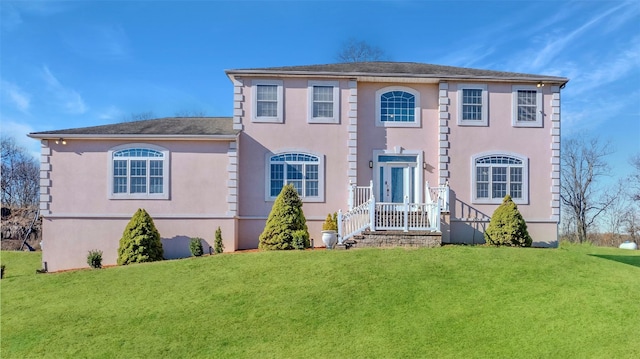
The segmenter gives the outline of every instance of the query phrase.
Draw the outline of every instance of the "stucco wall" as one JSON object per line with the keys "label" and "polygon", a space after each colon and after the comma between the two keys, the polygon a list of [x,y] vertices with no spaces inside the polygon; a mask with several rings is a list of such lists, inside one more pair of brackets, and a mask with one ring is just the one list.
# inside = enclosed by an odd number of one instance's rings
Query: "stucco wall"
{"label": "stucco wall", "polygon": [[[51,271],[71,268],[86,267],[86,255],[89,250],[98,249],[104,252],[104,265],[116,263],[118,242],[127,223],[138,208],[143,208],[151,215],[162,237],[166,258],[176,258],[189,256],[189,237],[200,237],[206,240],[205,249],[212,245],[216,228],[221,225],[226,252],[236,250],[236,224],[227,202],[228,192],[229,141],[101,141],[68,139],[66,145],[49,143],[51,150],[48,159],[50,170],[47,174],[50,180],[48,213],[44,213],[43,236],[43,259]],[[169,199],[109,199],[109,177],[110,159],[107,151],[117,146],[132,143],[152,144],[169,150]]]}
{"label": "stucco wall", "polygon": [[[70,218],[45,218],[43,222],[43,260],[46,264],[49,271],[55,271],[88,267],[86,259],[89,250],[101,250],[103,254],[103,265],[115,265],[117,261],[117,252],[119,245],[119,241],[130,218],[96,218],[86,219]],[[166,259],[182,258],[191,256],[189,246],[190,238],[198,237],[203,239],[203,248],[206,254],[209,250],[209,246],[213,247],[216,228],[221,228],[225,251],[233,251],[235,247],[235,221],[231,219],[163,219],[154,218],[154,223],[160,234]]]}
{"label": "stucco wall", "polygon": [[336,124],[332,123],[307,123],[307,79],[284,79],[284,123],[256,123],[251,121],[252,105],[250,78],[243,78],[243,132],[239,138],[241,158],[239,166],[239,213],[240,219],[258,217],[266,220],[274,201],[265,200],[266,178],[266,167],[265,162],[268,154],[284,152],[305,152],[324,157],[325,182],[324,186],[325,200],[321,202],[304,202],[304,212],[308,219],[324,219],[329,212],[346,209],[348,193],[347,162],[347,123],[345,119],[348,111],[348,91],[346,81],[340,81],[340,122]]}

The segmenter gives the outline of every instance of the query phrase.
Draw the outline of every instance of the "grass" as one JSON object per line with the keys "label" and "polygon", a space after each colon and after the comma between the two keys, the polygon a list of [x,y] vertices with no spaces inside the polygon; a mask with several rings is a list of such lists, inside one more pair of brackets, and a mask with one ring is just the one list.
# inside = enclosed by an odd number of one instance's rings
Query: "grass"
{"label": "grass", "polygon": [[35,275],[41,261],[38,253],[2,252],[2,263],[7,264],[6,278],[1,281],[1,358],[122,357],[351,358],[465,357],[543,358],[634,358],[640,356],[640,252],[588,246],[564,245],[559,249],[530,249],[448,246],[437,249],[262,252],[213,256],[104,269]]}

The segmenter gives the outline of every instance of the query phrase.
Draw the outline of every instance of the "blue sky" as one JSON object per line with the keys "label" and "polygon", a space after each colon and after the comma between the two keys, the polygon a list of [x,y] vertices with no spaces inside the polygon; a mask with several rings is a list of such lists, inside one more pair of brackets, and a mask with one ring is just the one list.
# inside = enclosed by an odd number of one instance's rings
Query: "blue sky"
{"label": "blue sky", "polygon": [[197,112],[212,116],[232,116],[232,85],[224,73],[224,69],[333,63],[342,44],[349,38],[363,40],[384,50],[389,60],[418,62],[569,77],[570,81],[562,93],[562,133],[565,137],[577,134],[596,135],[612,142],[616,151],[610,158],[616,178],[630,172],[627,162],[631,154],[640,152],[640,1],[288,1],[4,1],[0,2],[0,112],[3,134],[11,134],[35,152],[39,143],[26,137],[28,132],[88,126],[120,122],[135,113],[152,112],[159,118],[185,112]]}

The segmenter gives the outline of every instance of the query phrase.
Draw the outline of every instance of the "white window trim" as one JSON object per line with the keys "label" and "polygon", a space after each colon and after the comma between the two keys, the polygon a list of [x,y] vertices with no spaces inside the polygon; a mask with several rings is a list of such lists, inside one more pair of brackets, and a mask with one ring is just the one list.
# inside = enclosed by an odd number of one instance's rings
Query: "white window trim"
{"label": "white window trim", "polygon": [[[376,127],[421,127],[421,121],[420,92],[412,88],[401,86],[392,86],[378,89],[375,94],[376,98]],[[397,122],[381,121],[381,103],[380,99],[381,95],[385,93],[392,91],[402,91],[407,92],[415,96],[415,122]]]}
{"label": "white window trim", "polygon": [[[170,178],[170,162],[169,151],[165,148],[155,145],[144,143],[133,143],[131,144],[120,145],[112,148],[108,152],[108,182],[107,195],[108,199],[125,200],[141,200],[165,200],[169,199]],[[133,148],[144,148],[158,151],[163,153],[163,193],[157,194],[143,194],[115,193],[113,191],[113,182],[114,176],[113,167],[114,161],[113,154],[118,151]]]}
{"label": "white window trim", "polygon": [[[256,79],[251,81],[252,108],[252,112],[251,116],[252,122],[263,123],[284,123],[283,108],[283,80]],[[257,85],[277,85],[277,116],[257,116]]]}
{"label": "white window trim", "polygon": [[[308,81],[308,93],[307,100],[308,98],[307,107],[308,116],[307,123],[339,123],[339,111],[340,107],[339,86],[339,81]],[[314,117],[313,114],[313,92],[314,86],[333,86],[333,117]]]}
{"label": "white window trim", "polygon": [[[541,89],[534,85],[512,85],[512,125],[515,127],[543,127],[543,95]],[[536,121],[518,121],[518,90],[536,90]]]}
{"label": "white window trim", "polygon": [[[457,124],[461,126],[488,126],[488,93],[486,84],[458,84],[457,107]],[[473,89],[482,90],[481,106],[482,106],[481,114],[482,118],[480,121],[476,120],[463,120],[463,93],[465,89]]]}
{"label": "white window trim", "polygon": [[271,196],[270,193],[271,186],[270,182],[271,178],[271,157],[284,154],[291,153],[305,154],[317,157],[319,161],[318,164],[318,196],[311,197],[299,196],[302,202],[325,202],[325,156],[321,154],[316,153],[303,149],[293,149],[283,149],[276,152],[270,152],[265,155],[265,202],[274,202],[277,196]]}
{"label": "white window trim", "polygon": [[485,152],[477,154],[471,157],[471,196],[473,204],[501,204],[504,198],[481,198],[477,198],[477,183],[476,160],[483,157],[490,156],[499,156],[512,157],[522,161],[522,198],[512,198],[513,202],[517,204],[529,204],[529,159],[526,157],[516,153],[504,151],[494,151],[490,152]]}

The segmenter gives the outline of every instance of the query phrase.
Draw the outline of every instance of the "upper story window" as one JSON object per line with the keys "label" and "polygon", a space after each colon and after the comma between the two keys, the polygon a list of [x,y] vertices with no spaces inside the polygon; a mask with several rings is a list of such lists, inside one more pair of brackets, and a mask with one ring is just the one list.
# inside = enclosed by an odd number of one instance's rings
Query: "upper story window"
{"label": "upper story window", "polygon": [[513,201],[517,203],[528,203],[528,160],[518,155],[510,154],[488,154],[476,156],[472,160],[474,177],[473,184],[473,195],[474,203],[501,203],[503,198],[508,194],[512,197]]}
{"label": "upper story window", "polygon": [[312,202],[319,202],[324,200],[324,164],[323,156],[316,155],[300,152],[289,152],[268,156],[267,161],[267,184],[266,200],[275,200],[284,185],[293,184],[303,201]]}
{"label": "upper story window", "polygon": [[338,81],[308,81],[308,123],[339,123],[339,85]]}
{"label": "upper story window", "polygon": [[252,122],[264,122],[283,123],[283,81],[279,80],[252,80]]}
{"label": "upper story window", "polygon": [[115,199],[168,199],[168,151],[159,147],[145,144],[133,144],[135,145],[119,146],[109,151],[110,155],[110,198]]}
{"label": "upper story window", "polygon": [[513,126],[520,127],[542,127],[543,113],[542,102],[542,93],[540,89],[535,86],[525,85],[514,85],[512,88],[513,95],[512,104],[513,109],[512,120]]}
{"label": "upper story window", "polygon": [[460,84],[458,87],[458,106],[457,110],[458,122],[459,125],[474,126],[488,126],[488,103],[487,86],[479,84]]}
{"label": "upper story window", "polygon": [[390,127],[420,127],[420,95],[418,91],[407,87],[388,87],[376,91],[376,125]]}

